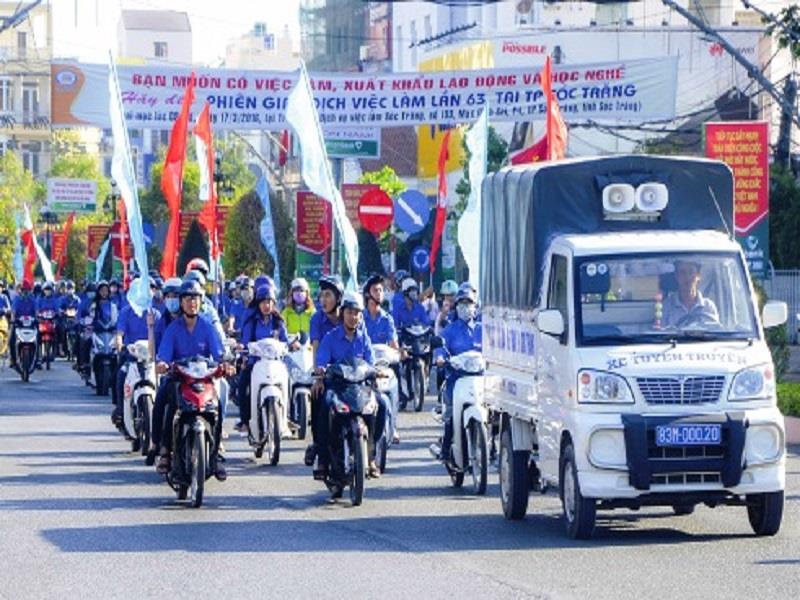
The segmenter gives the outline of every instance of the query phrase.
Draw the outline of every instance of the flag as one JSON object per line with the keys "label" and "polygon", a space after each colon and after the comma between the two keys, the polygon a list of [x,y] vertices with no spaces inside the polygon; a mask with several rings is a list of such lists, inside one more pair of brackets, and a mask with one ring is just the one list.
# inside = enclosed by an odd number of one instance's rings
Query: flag
{"label": "flag", "polygon": [[201,178],[200,185],[200,200],[206,202],[198,217],[199,222],[207,231],[209,239],[210,265],[215,279],[216,277],[216,264],[219,258],[220,252],[218,234],[217,209],[217,197],[214,185],[215,153],[214,155],[209,102],[205,102],[203,109],[198,117],[193,131],[196,143],[197,159],[200,169]]}
{"label": "flag", "polygon": [[119,215],[118,240],[119,252],[120,260],[122,264],[123,272],[123,283],[124,289],[127,289],[128,282],[128,270],[129,258],[127,255],[127,240],[128,236],[127,229],[127,218],[124,200],[120,199],[117,204],[117,211]]}
{"label": "flag", "polygon": [[518,165],[548,160],[547,155],[547,151],[548,147],[546,133],[543,137],[531,146],[523,149],[510,157],[510,163],[513,165]]}
{"label": "flag", "polygon": [[26,245],[28,249],[28,254],[25,266],[25,279],[33,282],[33,269],[35,265],[37,257],[41,265],[45,280],[52,282],[54,279],[51,263],[44,250],[39,243],[34,230],[28,204],[24,204],[23,223],[23,241]]}
{"label": "flag", "polygon": [[278,164],[282,167],[286,165],[288,158],[290,147],[290,135],[288,130],[283,130],[280,140],[279,159]]}
{"label": "flag", "polygon": [[256,186],[256,192],[262,204],[264,211],[264,217],[260,224],[260,236],[262,243],[269,254],[272,256],[275,267],[273,273],[273,278],[277,289],[281,290],[279,261],[271,208],[268,182],[265,176],[262,175]]}
{"label": "flag", "polygon": [[485,107],[477,121],[466,134],[466,146],[470,153],[468,168],[470,191],[469,201],[458,223],[458,241],[469,270],[469,281],[475,289],[479,289],[480,270],[482,182],[486,175],[488,151],[488,111]]}
{"label": "flag", "polygon": [[358,241],[354,230],[347,216],[342,196],[335,183],[331,172],[317,110],[314,101],[309,78],[304,63],[301,63],[300,74],[297,82],[289,95],[286,110],[286,119],[292,127],[299,141],[301,150],[301,171],[304,182],[312,192],[331,203],[334,220],[341,237],[344,248],[347,265],[350,275],[347,285],[348,289],[355,291],[357,287]]}
{"label": "flag", "polygon": [[95,277],[95,283],[99,282],[102,278],[102,271],[106,256],[110,246],[111,242],[111,232],[110,232],[101,246],[95,264],[96,264]]}
{"label": "flag", "polygon": [[71,212],[66,220],[63,232],[64,236],[64,242],[62,247],[60,256],[58,258],[58,266],[56,276],[59,280],[66,263],[68,252],[69,239],[75,216],[75,212]]}
{"label": "flag", "polygon": [[24,275],[23,246],[21,241],[20,216],[18,212],[15,212],[15,243],[13,259],[13,266],[15,278],[17,282],[23,281]]}
{"label": "flag", "polygon": [[440,245],[446,219],[447,205],[447,194],[448,190],[447,181],[446,164],[449,157],[449,144],[452,130],[447,130],[443,138],[438,159],[438,189],[437,208],[430,257],[430,274],[434,273],[436,260]]}
{"label": "flag", "polygon": [[195,75],[193,71],[184,95],[180,112],[172,128],[169,145],[166,156],[161,181],[161,189],[170,210],[170,223],[166,239],[160,272],[164,278],[174,277],[178,250],[180,230],[180,214],[182,195],[184,163],[186,152],[189,112],[194,99],[194,89]]}
{"label": "flag", "polygon": [[546,160],[558,160],[565,158],[568,141],[568,134],[567,127],[564,121],[555,95],[552,88],[552,62],[551,57],[547,56],[544,68],[541,74],[541,83],[546,101],[546,117],[545,121],[547,150],[546,155]]}
{"label": "flag", "polygon": [[[118,76],[113,56],[109,53],[110,68],[109,73],[109,111],[113,141],[113,151],[111,169],[112,176],[117,183],[124,206],[120,213],[125,224],[123,229],[130,236],[136,267],[141,276],[130,285],[127,294],[127,300],[134,312],[139,316],[150,307],[152,294],[150,289],[148,264],[139,199],[127,130],[125,122]],[[102,261],[98,259],[98,265],[102,266]]]}

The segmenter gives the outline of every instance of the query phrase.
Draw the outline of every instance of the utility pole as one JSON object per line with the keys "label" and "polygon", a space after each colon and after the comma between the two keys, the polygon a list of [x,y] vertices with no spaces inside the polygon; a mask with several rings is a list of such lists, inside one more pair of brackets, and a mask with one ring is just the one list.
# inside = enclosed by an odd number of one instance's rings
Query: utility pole
{"label": "utility pole", "polygon": [[[791,148],[792,113],[784,107],[781,113],[781,117],[775,157],[775,162],[788,169],[790,166]],[[786,103],[790,106],[796,106],[797,90],[797,82],[791,74],[786,80],[784,86],[784,92]]]}
{"label": "utility pole", "polygon": [[791,122],[800,127],[800,111],[794,106],[788,102],[786,97],[764,76],[759,68],[749,61],[729,42],[715,30],[708,26],[703,20],[692,14],[673,0],[662,0],[663,4],[675,11],[696,27],[714,39],[741,65],[745,68],[749,76],[760,84],[764,89],[789,117]]}

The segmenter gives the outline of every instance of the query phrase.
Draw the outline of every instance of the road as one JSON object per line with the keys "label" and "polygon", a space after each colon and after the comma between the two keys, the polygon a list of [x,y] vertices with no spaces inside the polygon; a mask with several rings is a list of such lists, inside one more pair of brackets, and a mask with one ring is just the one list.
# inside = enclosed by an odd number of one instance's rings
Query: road
{"label": "road", "polygon": [[532,496],[530,514],[523,522],[506,522],[502,516],[494,471],[487,497],[475,498],[468,491],[452,489],[441,467],[433,463],[426,448],[437,432],[429,414],[402,414],[402,442],[390,456],[389,472],[379,481],[369,481],[364,505],[355,509],[346,502],[330,505],[325,490],[302,464],[303,443],[290,441],[278,468],[256,464],[236,433],[227,440],[229,480],[209,483],[205,506],[197,511],[177,504],[173,493],[111,427],[109,399],[95,397],[66,365],[60,362],[52,372],[38,372],[27,386],[6,369],[0,373],[0,598],[80,598],[185,597],[190,589],[201,597],[338,598],[634,598],[798,598],[800,583],[800,448],[791,449],[787,470],[788,487],[783,529],[775,538],[753,538],[743,508],[698,509],[691,517],[675,517],[664,509],[604,513],[593,541],[573,542],[564,537],[555,496]]}

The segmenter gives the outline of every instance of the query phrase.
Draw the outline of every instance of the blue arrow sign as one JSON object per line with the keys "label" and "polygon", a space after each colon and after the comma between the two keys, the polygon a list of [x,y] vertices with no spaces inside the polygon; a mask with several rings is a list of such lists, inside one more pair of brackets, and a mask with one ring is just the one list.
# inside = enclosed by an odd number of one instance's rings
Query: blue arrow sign
{"label": "blue arrow sign", "polygon": [[429,270],[430,264],[430,256],[428,248],[422,246],[418,246],[411,252],[411,263],[414,270],[418,272],[424,272]]}
{"label": "blue arrow sign", "polygon": [[429,221],[430,216],[431,204],[428,198],[416,190],[407,190],[396,199],[394,204],[395,222],[399,228],[409,234],[414,234],[423,230]]}

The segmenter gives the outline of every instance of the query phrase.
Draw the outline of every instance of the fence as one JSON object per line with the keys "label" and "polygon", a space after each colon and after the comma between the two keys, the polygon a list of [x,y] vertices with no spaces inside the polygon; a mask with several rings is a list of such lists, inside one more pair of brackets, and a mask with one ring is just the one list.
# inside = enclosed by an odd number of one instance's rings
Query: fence
{"label": "fence", "polygon": [[772,278],[764,282],[764,287],[769,299],[783,301],[787,303],[789,311],[789,317],[787,323],[787,333],[790,341],[794,344],[798,343],[798,327],[800,324],[797,319],[797,315],[800,310],[800,269],[793,270],[775,270]]}

